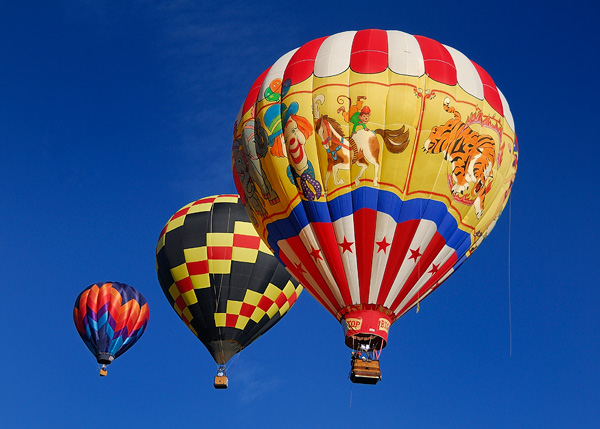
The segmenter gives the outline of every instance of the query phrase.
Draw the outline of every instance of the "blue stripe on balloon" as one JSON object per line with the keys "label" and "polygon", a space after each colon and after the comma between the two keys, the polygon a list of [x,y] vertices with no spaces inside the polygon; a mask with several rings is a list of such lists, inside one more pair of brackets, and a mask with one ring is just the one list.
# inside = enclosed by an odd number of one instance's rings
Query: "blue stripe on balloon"
{"label": "blue stripe on balloon", "polygon": [[[456,250],[457,251],[457,255],[463,255],[465,258],[466,260],[466,253],[469,249],[471,245],[470,239],[469,239],[462,241],[462,245],[461,243]],[[457,269],[458,267],[454,268]],[[462,266],[462,261],[461,264]]]}
{"label": "blue stripe on balloon", "polygon": [[107,337],[112,340],[114,337],[115,332],[110,323],[107,323],[105,329]]}
{"label": "blue stripe on balloon", "polygon": [[123,344],[123,340],[121,336],[119,336],[111,342],[109,348],[108,352],[113,355],[116,355],[119,350],[122,346]]}
{"label": "blue stripe on balloon", "polygon": [[108,317],[108,312],[106,312],[101,316],[103,317],[99,318],[97,326],[99,327],[97,329],[101,328],[107,323]]}
{"label": "blue stripe on balloon", "polygon": [[[98,331],[99,330],[99,326],[97,321],[91,318],[88,318],[88,319],[90,323],[88,327],[89,328],[94,331]],[[90,336],[91,338],[91,334],[90,332]]]}
{"label": "blue stripe on balloon", "polygon": [[375,189],[367,187],[359,187],[351,192],[352,199],[352,203],[355,209],[354,211],[365,208],[373,210],[377,210],[377,203],[379,199],[379,191]]}
{"label": "blue stripe on balloon", "polygon": [[432,221],[437,225],[439,234],[443,237],[449,247],[456,249],[459,255],[467,251],[470,245],[470,234],[459,229],[456,221],[453,216],[449,214],[445,204],[439,201],[419,198],[403,201],[394,193],[367,187],[361,187],[350,192],[339,196],[328,202],[304,201],[297,205],[287,218],[278,220],[267,225],[268,241],[271,247],[276,250],[275,254],[279,255],[277,241],[296,236],[309,222],[334,222],[340,218],[348,216],[361,209],[368,209],[388,214],[399,224],[406,221],[424,219]]}

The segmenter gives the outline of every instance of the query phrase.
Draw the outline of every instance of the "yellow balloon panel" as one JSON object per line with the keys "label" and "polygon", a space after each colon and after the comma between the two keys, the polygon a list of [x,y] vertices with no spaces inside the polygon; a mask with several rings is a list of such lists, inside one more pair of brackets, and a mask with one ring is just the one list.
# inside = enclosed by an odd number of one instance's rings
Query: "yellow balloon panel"
{"label": "yellow balloon panel", "polygon": [[391,31],[367,30],[340,34],[310,42],[284,57],[257,79],[236,120],[233,149],[234,178],[254,226],[277,257],[338,320],[356,311],[355,305],[375,305],[393,321],[436,288],[481,242],[492,229],[509,196],[517,167],[518,147],[508,104],[486,72],[461,54],[430,39]]}
{"label": "yellow balloon panel", "polygon": [[485,102],[466,93],[460,87],[444,85],[426,77],[399,76],[389,72],[365,75],[348,71],[339,76],[309,79],[294,85],[279,104],[263,99],[243,115],[237,126],[237,135],[252,121],[265,125],[270,119],[265,117],[273,107],[281,107],[282,151],[277,157],[271,148],[262,159],[261,166],[268,176],[281,179],[271,184],[280,201],[276,204],[263,204],[268,217],[284,215],[300,201],[301,189],[290,177],[309,172],[321,189],[316,189],[309,181],[306,185],[316,200],[327,200],[361,186],[373,186],[393,192],[403,199],[418,198],[436,199],[446,203],[459,223],[467,229],[474,229],[481,219],[484,211],[496,213],[501,210],[507,198],[489,198],[505,192],[515,176],[515,136],[502,117]]}

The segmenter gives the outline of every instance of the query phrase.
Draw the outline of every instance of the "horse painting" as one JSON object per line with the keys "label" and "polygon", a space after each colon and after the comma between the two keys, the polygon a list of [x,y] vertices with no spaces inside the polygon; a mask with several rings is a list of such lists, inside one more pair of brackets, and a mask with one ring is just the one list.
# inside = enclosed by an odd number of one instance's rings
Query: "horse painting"
{"label": "horse painting", "polygon": [[361,177],[370,163],[374,166],[374,173],[373,186],[378,186],[379,172],[380,165],[379,160],[380,144],[377,136],[381,137],[388,151],[395,154],[403,152],[409,144],[409,131],[403,126],[398,130],[377,129],[373,131],[368,129],[360,129],[347,139],[340,124],[334,119],[326,115],[319,115],[315,124],[316,133],[320,137],[323,148],[327,151],[328,165],[325,180],[325,186],[327,186],[328,180],[332,173],[335,186],[344,183],[343,179],[338,177],[339,170],[349,170],[352,164],[358,165],[361,169],[355,179],[355,185],[359,186]]}

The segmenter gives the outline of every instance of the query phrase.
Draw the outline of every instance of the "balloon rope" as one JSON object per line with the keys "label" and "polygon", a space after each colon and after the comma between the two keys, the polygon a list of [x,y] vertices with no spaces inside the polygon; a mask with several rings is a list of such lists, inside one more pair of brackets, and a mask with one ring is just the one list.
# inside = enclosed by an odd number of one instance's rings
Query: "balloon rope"
{"label": "balloon rope", "polygon": [[237,365],[239,358],[240,355],[243,350],[240,350],[239,352],[235,354],[233,360],[227,369],[227,372],[228,374],[234,371]]}
{"label": "balloon rope", "polygon": [[[223,282],[224,276],[220,274],[220,279],[217,298],[216,301],[217,308],[215,308],[215,313],[217,312],[219,304],[221,299],[221,295],[223,292]],[[227,233],[231,232],[233,234],[234,230],[229,231],[231,224],[231,210],[228,211],[227,226]],[[223,343],[221,340],[221,355],[223,360],[225,360],[224,356],[225,356],[223,345]],[[219,337],[223,339],[222,328],[223,327],[219,327]],[[211,208],[211,218],[213,214],[213,210]],[[237,362],[237,358],[234,364],[234,368]],[[229,296],[228,294],[225,298],[227,300]],[[211,230],[212,228],[212,218],[211,220]]]}
{"label": "balloon rope", "polygon": [[101,369],[101,364],[97,362],[97,358],[96,357],[92,355],[91,358],[93,363],[95,364],[96,368],[96,369],[99,373]]}
{"label": "balloon rope", "polygon": [[[218,288],[216,284],[212,286],[214,291],[215,297],[215,307],[214,312],[217,313],[221,296],[222,288],[223,277],[221,274],[220,279],[220,284]],[[212,207],[211,205],[210,213],[209,232],[212,233],[213,231],[213,223],[214,201]],[[221,345],[218,351],[222,360],[224,361],[224,355],[223,344],[221,340]],[[222,329],[220,325],[218,328],[219,336],[222,339]],[[207,249],[210,244],[207,241]],[[211,280],[211,284],[214,278],[214,276]],[[210,260],[206,261],[210,264]],[[229,224],[229,218],[228,220],[228,226]],[[209,276],[211,275],[209,272]]]}
{"label": "balloon rope", "polygon": [[352,401],[353,385],[355,383],[351,383],[350,395],[349,402],[349,408],[353,407],[352,406]]}
{"label": "balloon rope", "polygon": [[509,323],[509,356],[512,357],[512,321],[511,298],[511,234],[512,212],[512,200],[509,196],[509,217],[508,240],[508,301]]}

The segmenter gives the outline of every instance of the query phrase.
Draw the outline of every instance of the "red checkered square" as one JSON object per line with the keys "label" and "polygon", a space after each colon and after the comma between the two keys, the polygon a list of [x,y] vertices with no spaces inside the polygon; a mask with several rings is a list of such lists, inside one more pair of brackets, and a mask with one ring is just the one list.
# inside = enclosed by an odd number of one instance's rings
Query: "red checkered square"
{"label": "red checkered square", "polygon": [[256,307],[253,305],[246,303],[242,303],[242,305],[240,311],[240,315],[243,316],[247,317],[251,317]]}
{"label": "red checkered square", "polygon": [[230,260],[232,257],[232,247],[214,246],[207,246],[207,253],[208,259],[217,260]]}
{"label": "red checkered square", "polygon": [[233,245],[235,247],[247,248],[252,249],[258,249],[261,241],[260,237],[256,236],[251,236],[238,234],[234,234]]}
{"label": "red checkered square", "polygon": [[283,293],[281,293],[277,298],[275,302],[276,306],[280,308],[286,303],[287,299],[286,295]]}
{"label": "red checkered square", "polygon": [[206,260],[201,260],[203,261],[189,262],[186,263],[188,271],[190,275],[199,275],[206,274],[209,272],[208,261]]}
{"label": "red checkered square", "polygon": [[229,327],[234,327],[236,326],[239,315],[235,314],[227,314],[226,317],[226,326]]}
{"label": "red checkered square", "polygon": [[176,280],[176,284],[179,292],[182,294],[191,290],[193,290],[193,285],[191,280],[189,276],[177,281]]}
{"label": "red checkered square", "polygon": [[257,307],[266,312],[267,312],[273,303],[273,301],[269,298],[266,296],[262,296],[257,306]]}
{"label": "red checkered square", "polygon": [[175,301],[175,304],[180,311],[183,311],[186,307],[187,306],[182,296],[180,294]]}

